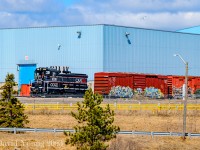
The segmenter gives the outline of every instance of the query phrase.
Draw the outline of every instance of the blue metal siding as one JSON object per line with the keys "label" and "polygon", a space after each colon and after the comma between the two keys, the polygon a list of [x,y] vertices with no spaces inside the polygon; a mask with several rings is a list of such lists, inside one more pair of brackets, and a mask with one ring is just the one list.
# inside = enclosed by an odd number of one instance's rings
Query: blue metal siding
{"label": "blue metal siding", "polygon": [[[24,57],[28,56],[30,61],[37,63],[37,67],[60,66],[69,66],[69,70],[74,73],[85,73],[89,75],[89,80],[93,79],[94,72],[103,71],[103,31],[102,33],[103,27],[102,25],[97,25],[93,26],[82,26],[60,27],[34,28],[14,29],[0,29],[0,36],[3,40],[0,41],[0,45],[2,44],[6,44],[7,49],[1,48],[0,46],[0,50],[4,55],[4,57],[1,56],[4,67],[3,74],[0,79],[1,81],[4,80],[5,72],[13,73],[17,76],[16,68],[16,64],[24,62]],[[78,36],[77,31],[81,31],[81,36],[79,39]],[[58,44],[62,45],[58,51]],[[3,32],[5,35],[1,36]]]}
{"label": "blue metal siding", "polygon": [[176,31],[178,32],[187,33],[200,34],[200,26],[196,26],[196,27],[187,28]]}
{"label": "blue metal siding", "polygon": [[[13,30],[9,30],[8,29],[0,31],[0,82],[4,82],[7,73],[12,73],[16,74],[17,70],[16,64],[15,63],[16,59],[15,54],[15,47],[14,34]],[[16,79],[16,76],[15,77]]]}
{"label": "blue metal siding", "polygon": [[[200,75],[200,66],[199,62],[200,50],[200,36],[198,35],[177,33],[173,32],[167,32],[154,30],[150,30],[135,28],[124,27],[114,26],[109,26],[105,25],[104,28],[104,71],[128,72],[152,73],[169,75],[173,74],[182,75],[184,74],[184,65],[179,58],[173,56],[173,54],[178,53],[187,61],[189,62],[189,75]],[[125,35],[126,32],[131,33],[128,37],[130,41],[129,43]]]}

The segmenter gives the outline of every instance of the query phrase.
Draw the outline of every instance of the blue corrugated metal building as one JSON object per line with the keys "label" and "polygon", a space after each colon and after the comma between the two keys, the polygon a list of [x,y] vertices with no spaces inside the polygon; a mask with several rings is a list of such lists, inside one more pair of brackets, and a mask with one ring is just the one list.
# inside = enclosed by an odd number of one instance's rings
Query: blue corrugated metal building
{"label": "blue corrugated metal building", "polygon": [[77,26],[55,27],[22,28],[12,29],[0,29],[0,82],[3,82],[7,73],[14,73],[18,82],[19,74],[17,70],[17,64],[37,64],[37,67],[60,66],[69,66],[69,71],[76,73],[85,73],[89,75],[89,80],[93,80],[95,72],[107,71],[124,72],[134,72],[173,75],[184,75],[184,64],[177,58],[172,55],[178,53],[187,61],[189,62],[189,75],[200,75],[200,65],[199,61],[200,51],[200,35],[188,33],[180,33],[185,31],[174,32],[155,30],[130,27],[110,25],[90,25],[86,26]]}

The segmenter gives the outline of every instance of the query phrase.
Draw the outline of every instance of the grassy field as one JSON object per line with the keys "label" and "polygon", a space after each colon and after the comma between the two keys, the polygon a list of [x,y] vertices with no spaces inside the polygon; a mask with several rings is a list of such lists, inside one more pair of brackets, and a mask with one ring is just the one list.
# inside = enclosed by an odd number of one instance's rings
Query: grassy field
{"label": "grassy field", "polygon": [[[126,111],[128,112],[117,112],[115,118],[115,124],[119,126],[120,126],[121,130],[125,130],[144,131],[162,131],[181,132],[182,130],[182,113],[169,113],[165,112],[152,114],[154,113],[151,112],[130,112]],[[70,113],[64,115],[54,114],[52,112],[49,114],[34,114],[36,115],[28,114],[30,122],[27,126],[33,128],[72,128],[76,123],[75,119],[69,114]],[[187,118],[187,131],[190,132],[200,132],[200,116],[196,115],[196,117],[192,112]]]}
{"label": "grassy field", "polygon": [[[120,135],[116,137],[118,138],[111,141],[110,144],[109,150],[144,150],[148,149],[152,150],[167,150],[165,149],[172,150],[182,150],[199,149],[199,138],[194,138],[188,139],[184,141],[179,137],[156,137],[152,138],[149,136],[136,136],[124,135]],[[2,150],[14,150],[12,149],[19,150],[75,150],[75,148],[70,146],[66,146],[64,143],[65,141],[65,137],[63,134],[59,133],[33,133],[17,134],[17,135],[5,133],[1,133],[0,148]],[[2,146],[4,145],[8,144],[7,145],[9,146]]]}
{"label": "grassy field", "polygon": [[[136,111],[124,111],[122,112],[116,112],[115,120],[115,124],[120,126],[121,130],[147,131],[161,131],[182,132],[182,112],[171,112],[167,111],[159,112],[153,112],[155,113],[144,111],[146,112]],[[199,138],[187,138],[185,142],[179,137],[159,137],[141,136],[119,135],[117,139],[112,141],[109,149],[128,149],[181,149],[199,149],[200,142]],[[56,149],[73,149],[73,148],[64,144],[65,140],[64,134],[60,133],[29,133],[19,134],[15,135],[10,133],[0,133],[0,149],[4,149],[4,150],[16,148],[25,150],[28,149],[46,149],[51,150]],[[37,128],[72,128],[76,123],[75,119],[70,116],[69,113],[63,114],[56,114],[52,112],[40,112],[34,114],[27,112],[30,122],[26,127]],[[187,119],[187,132],[200,132],[200,117],[199,112],[189,111]]]}

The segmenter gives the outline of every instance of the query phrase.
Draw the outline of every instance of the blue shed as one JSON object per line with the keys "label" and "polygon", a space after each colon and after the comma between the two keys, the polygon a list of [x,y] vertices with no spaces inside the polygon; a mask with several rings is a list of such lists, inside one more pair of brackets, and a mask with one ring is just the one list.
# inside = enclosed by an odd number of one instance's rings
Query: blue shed
{"label": "blue shed", "polygon": [[30,84],[31,82],[34,78],[34,72],[36,68],[36,64],[32,64],[32,63],[30,64],[18,64],[19,77],[18,82],[19,80],[18,84],[19,90],[21,87],[21,85],[26,84]]}

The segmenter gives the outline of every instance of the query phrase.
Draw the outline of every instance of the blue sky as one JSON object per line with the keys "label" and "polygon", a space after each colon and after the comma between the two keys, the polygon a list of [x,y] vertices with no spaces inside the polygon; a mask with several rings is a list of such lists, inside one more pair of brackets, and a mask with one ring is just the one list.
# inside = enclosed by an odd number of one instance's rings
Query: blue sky
{"label": "blue sky", "polygon": [[200,0],[0,0],[0,28],[32,27],[39,26],[54,26],[77,25],[100,24],[111,24],[127,26],[146,28],[154,29],[167,30],[172,31],[188,27],[200,25]]}

